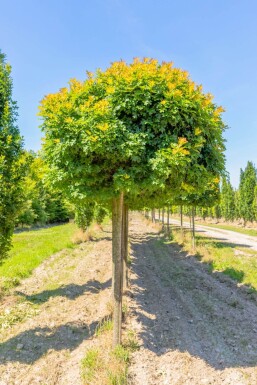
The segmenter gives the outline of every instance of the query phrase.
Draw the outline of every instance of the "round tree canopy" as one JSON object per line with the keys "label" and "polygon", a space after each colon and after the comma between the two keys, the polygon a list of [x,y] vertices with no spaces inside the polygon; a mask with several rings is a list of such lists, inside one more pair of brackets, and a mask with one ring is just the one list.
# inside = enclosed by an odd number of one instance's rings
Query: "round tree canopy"
{"label": "round tree canopy", "polygon": [[224,142],[222,134],[225,127],[221,117],[223,110],[212,102],[212,95],[202,93],[202,87],[195,84],[189,77],[188,73],[173,67],[172,63],[159,63],[154,59],[135,60],[131,65],[123,61],[113,63],[106,71],[97,70],[95,74],[88,73],[88,78],[83,82],[72,79],[68,88],[64,88],[55,94],[50,94],[43,99],[40,108],[40,114],[43,119],[42,129],[45,133],[44,151],[52,170],[52,181],[58,187],[62,187],[73,200],[108,200],[122,191],[131,201],[147,197],[177,194],[182,190],[193,192],[204,188],[207,180],[218,178],[224,167]]}

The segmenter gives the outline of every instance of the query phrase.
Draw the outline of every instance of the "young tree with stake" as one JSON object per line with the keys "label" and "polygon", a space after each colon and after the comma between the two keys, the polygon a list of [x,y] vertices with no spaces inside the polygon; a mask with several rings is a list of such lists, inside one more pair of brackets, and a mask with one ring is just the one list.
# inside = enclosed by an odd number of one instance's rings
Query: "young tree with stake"
{"label": "young tree with stake", "polygon": [[193,189],[197,189],[205,175],[219,175],[224,166],[224,148],[222,134],[224,127],[221,117],[222,109],[213,103],[211,95],[203,93],[201,87],[192,82],[186,72],[173,67],[171,62],[159,64],[157,60],[147,59],[141,61],[136,58],[132,64],[128,64],[123,61],[113,63],[106,71],[97,70],[95,74],[88,73],[88,78],[83,82],[71,80],[68,88],[63,88],[57,93],[46,96],[42,102],[40,113],[43,119],[42,127],[45,134],[44,152],[51,169],[52,183],[62,188],[70,199],[80,204],[90,201],[97,201],[104,204],[111,203],[112,209],[113,241],[114,332],[114,344],[119,344],[121,339],[122,263],[122,215],[124,202],[131,208],[137,205],[147,206],[144,201],[153,201],[154,197],[166,197],[178,193],[184,185],[190,185]]}

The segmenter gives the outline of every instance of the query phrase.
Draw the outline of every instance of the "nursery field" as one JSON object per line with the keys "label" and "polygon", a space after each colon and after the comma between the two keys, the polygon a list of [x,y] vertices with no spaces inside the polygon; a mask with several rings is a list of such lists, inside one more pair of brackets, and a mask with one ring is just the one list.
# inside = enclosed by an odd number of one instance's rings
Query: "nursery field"
{"label": "nursery field", "polygon": [[[257,300],[255,290],[236,278],[232,278],[212,267],[210,257],[216,258],[209,240],[198,239],[199,252],[195,255],[180,247],[175,230],[170,238],[163,234],[160,224],[154,224],[134,212],[130,217],[130,259],[129,288],[125,294],[123,304],[123,347],[112,349],[111,290],[111,230],[110,223],[105,222],[103,229],[98,228],[88,241],[58,252],[47,258],[25,279],[2,298],[0,321],[1,358],[0,369],[1,385],[18,383],[22,385],[34,384],[79,385],[93,384],[110,385],[121,384],[138,385],[187,384],[193,385],[206,384],[251,385],[257,382],[256,332],[257,328]],[[228,245],[223,249],[231,256],[256,260],[256,254],[239,254],[237,246]],[[209,247],[209,260],[200,258],[204,246]]]}

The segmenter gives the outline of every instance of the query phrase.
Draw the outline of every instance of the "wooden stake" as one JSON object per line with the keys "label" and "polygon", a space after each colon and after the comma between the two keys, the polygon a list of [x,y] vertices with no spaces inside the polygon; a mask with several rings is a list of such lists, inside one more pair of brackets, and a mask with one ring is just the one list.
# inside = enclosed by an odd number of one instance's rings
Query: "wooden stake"
{"label": "wooden stake", "polygon": [[112,211],[112,251],[113,273],[113,299],[114,303],[113,316],[113,346],[119,345],[121,342],[121,335],[122,313],[122,298],[123,270],[122,247],[122,223],[123,193],[121,193],[119,197],[113,198]]}

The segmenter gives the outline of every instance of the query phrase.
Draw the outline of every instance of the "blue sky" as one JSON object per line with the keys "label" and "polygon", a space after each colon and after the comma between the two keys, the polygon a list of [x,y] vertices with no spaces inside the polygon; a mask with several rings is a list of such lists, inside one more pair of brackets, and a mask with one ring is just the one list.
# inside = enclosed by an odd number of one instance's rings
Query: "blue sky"
{"label": "blue sky", "polygon": [[227,166],[234,187],[238,184],[240,166],[243,169],[249,159],[257,165],[257,24],[257,0],[166,0],[162,1],[144,0],[11,0],[6,1],[0,0],[0,48],[6,55],[13,68],[14,98],[19,104],[19,128],[25,140],[26,149],[40,149],[41,133],[39,127],[40,122],[36,115],[39,102],[45,95],[65,86],[70,78],[84,79],[86,70],[93,71],[99,67],[104,69],[113,61],[123,59],[129,62],[135,57],[153,57],[159,60],[173,61],[175,65],[188,71],[194,81],[203,85],[205,91],[214,94],[216,103],[225,107],[224,120],[229,127],[225,135],[227,142]]}

